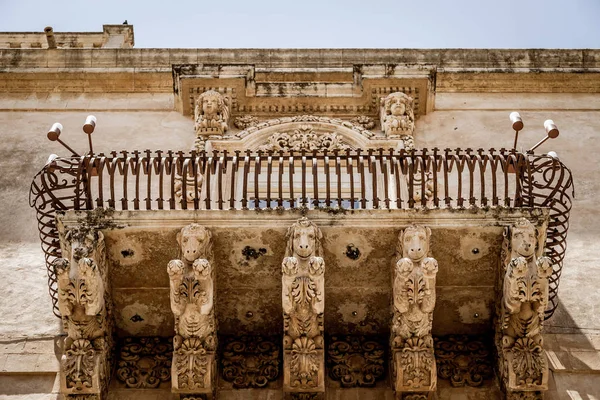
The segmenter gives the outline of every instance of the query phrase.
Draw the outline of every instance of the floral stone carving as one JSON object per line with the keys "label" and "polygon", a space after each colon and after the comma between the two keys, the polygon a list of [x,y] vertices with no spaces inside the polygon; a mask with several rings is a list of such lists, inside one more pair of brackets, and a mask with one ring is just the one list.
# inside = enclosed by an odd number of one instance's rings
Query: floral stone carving
{"label": "floral stone carving", "polygon": [[436,367],[431,329],[436,296],[435,288],[438,265],[437,261],[430,257],[430,240],[431,232],[429,228],[413,224],[400,233],[397,248],[397,260],[394,271],[393,292],[393,316],[391,341],[392,353],[392,370],[394,378],[394,390],[399,394],[405,392],[417,392],[434,393],[436,389]]}
{"label": "floral stone carving", "polygon": [[492,352],[486,344],[486,339],[481,337],[472,337],[465,335],[451,335],[445,337],[435,338],[435,356],[437,365],[438,377],[444,379],[450,380],[451,385],[455,387],[461,387],[466,386],[477,387],[482,385],[485,380],[494,378],[492,362]]}
{"label": "floral stone carving", "polygon": [[363,115],[361,115],[352,119],[351,122],[358,125],[362,126],[365,129],[370,130],[374,128],[375,126],[375,122],[371,117]]}
{"label": "floral stone carving", "polygon": [[239,116],[235,118],[234,123],[235,127],[241,130],[247,129],[249,127],[256,126],[258,123],[258,118],[254,116],[250,115],[242,115],[244,116]]}
{"label": "floral stone carving", "polygon": [[265,145],[260,146],[258,150],[267,151],[311,151],[315,150],[322,151],[344,150],[348,147],[336,133],[319,133],[315,132],[311,124],[305,124],[291,132],[275,133],[270,137]]}
{"label": "floral stone carving", "polygon": [[329,374],[330,378],[340,382],[341,386],[345,388],[360,387],[372,387],[380,379],[384,377],[385,369],[385,347],[380,343],[375,340],[360,336],[349,336],[345,337],[332,337],[328,346],[327,359]]}
{"label": "floral stone carving", "polygon": [[288,229],[286,250],[282,265],[282,294],[284,325],[284,391],[292,393],[307,392],[324,392],[324,352],[323,323],[324,301],[324,276],[325,264],[322,256],[322,233],[314,223],[303,217]]}
{"label": "floral stone carving", "polygon": [[67,231],[63,243],[63,253],[67,258],[58,258],[54,262],[58,288],[58,306],[61,313],[64,329],[67,333],[64,353],[62,357],[60,370],[61,392],[65,395],[88,395],[100,398],[105,394],[110,376],[110,363],[112,343],[112,325],[108,317],[110,306],[104,236],[99,230],[86,227],[79,227]]}
{"label": "floral stone carving", "polygon": [[216,324],[213,307],[214,301],[214,285],[215,273],[210,261],[212,257],[211,232],[200,225],[193,223],[181,229],[177,236],[177,240],[180,247],[180,259],[172,260],[168,263],[167,269],[170,281],[170,294],[171,308],[175,317],[175,336],[173,340],[172,387],[173,392],[191,394],[211,394],[215,386],[215,374]]}
{"label": "floral stone carving", "polygon": [[141,338],[126,338],[118,356],[116,376],[118,380],[124,383],[127,388],[143,389],[154,388],[158,388],[161,384],[171,382],[171,370],[173,347],[169,340],[156,337],[143,337]]}
{"label": "floral stone carving", "polygon": [[548,304],[549,286],[548,279],[552,272],[551,260],[543,255],[543,248],[539,243],[545,243],[538,230],[532,223],[523,218],[511,227],[506,228],[503,248],[504,252],[503,271],[499,288],[501,292],[496,337],[496,345],[499,356],[499,369],[504,389],[511,398],[528,398],[537,392],[547,390],[548,386],[548,364],[543,349],[543,342],[541,333],[545,310]]}
{"label": "floral stone carving", "polygon": [[222,362],[222,373],[225,380],[232,383],[234,388],[240,389],[249,388],[264,388],[271,382],[276,381],[279,376],[280,366],[280,346],[273,340],[257,336],[244,336],[237,338],[231,338],[223,345]]}
{"label": "floral stone carving", "polygon": [[412,137],[415,129],[415,122],[413,107],[413,99],[407,95],[401,92],[395,92],[380,100],[380,119],[382,130],[388,138],[397,138]]}
{"label": "floral stone carving", "polygon": [[195,130],[198,137],[206,137],[212,135],[222,136],[229,128],[230,102],[228,98],[214,90],[210,90],[201,94],[197,99],[194,113],[195,123]]}

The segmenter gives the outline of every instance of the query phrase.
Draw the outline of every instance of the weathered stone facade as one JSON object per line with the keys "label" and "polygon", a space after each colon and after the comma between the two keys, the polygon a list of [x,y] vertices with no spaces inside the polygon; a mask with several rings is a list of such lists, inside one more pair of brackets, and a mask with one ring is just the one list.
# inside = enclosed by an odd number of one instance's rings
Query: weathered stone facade
{"label": "weathered stone facade", "polygon": [[[71,133],[87,109],[99,117],[94,149],[107,155],[124,147],[161,149],[168,164],[167,150],[193,150],[210,156],[187,159],[153,181],[131,180],[128,188],[144,194],[128,196],[117,184],[113,215],[70,211],[58,217],[62,256],[53,263],[57,304],[66,337],[45,353],[31,352],[31,346],[3,353],[0,386],[15,395],[30,393],[13,382],[58,373],[57,385],[30,389],[75,398],[177,398],[366,399],[534,398],[563,399],[568,390],[595,397],[594,385],[575,380],[571,373],[595,369],[596,348],[592,338],[585,349],[564,344],[584,336],[565,336],[557,326],[576,327],[582,319],[568,323],[563,309],[541,329],[556,266],[549,261],[553,250],[545,248],[550,210],[542,208],[483,206],[484,189],[464,183],[463,199],[443,192],[443,167],[435,172],[425,164],[395,164],[378,153],[424,148],[501,148],[513,144],[507,111],[521,109],[527,128],[551,117],[594,149],[599,80],[596,50],[349,50],[239,50],[235,60],[224,50],[126,49],[133,44],[133,32],[124,27],[122,49],[30,49],[25,45],[0,50],[0,119],[3,138],[15,131],[43,132],[57,117],[66,128],[61,137],[79,152],[87,147],[87,137]],[[47,152],[66,153],[54,143],[14,140],[5,196],[26,191],[16,166],[30,176],[42,166]],[[25,313],[7,338],[29,336],[36,320],[50,321],[35,332],[58,335],[46,298],[37,297],[45,282],[36,276],[34,311]],[[35,240],[35,222],[30,211],[17,204],[0,234],[21,241]],[[592,175],[594,160],[565,138],[559,155],[576,173]],[[31,263],[23,251],[6,256],[6,265],[36,264],[44,257],[30,249]],[[131,151],[127,174],[164,168],[164,164],[137,162]],[[579,282],[576,289],[568,282],[563,304],[573,306],[579,288],[591,283]],[[593,220],[580,212],[572,223],[597,233]],[[598,193],[597,183],[585,178],[583,208],[590,193]],[[519,136],[529,146],[541,138],[530,130]],[[90,182],[123,164],[89,172]],[[89,201],[99,205],[111,196],[108,189],[103,200],[95,191]],[[153,194],[159,178],[169,183],[160,195]],[[574,251],[589,239],[580,229]],[[342,160],[358,150],[364,152],[350,162]],[[22,304],[9,292],[7,305]],[[588,261],[600,259],[590,245]]]}

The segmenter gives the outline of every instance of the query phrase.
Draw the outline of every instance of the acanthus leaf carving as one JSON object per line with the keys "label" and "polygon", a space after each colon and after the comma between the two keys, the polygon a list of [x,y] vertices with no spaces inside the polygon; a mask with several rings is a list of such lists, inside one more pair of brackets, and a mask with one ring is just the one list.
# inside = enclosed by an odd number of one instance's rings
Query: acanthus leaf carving
{"label": "acanthus leaf carving", "polygon": [[394,270],[393,293],[393,315],[391,345],[392,349],[392,370],[395,377],[394,389],[398,393],[418,391],[431,392],[436,389],[436,368],[431,330],[436,296],[436,278],[438,270],[438,262],[430,256],[430,244],[431,230],[427,227],[412,224],[400,233],[397,246],[397,259]]}
{"label": "acanthus leaf carving", "polygon": [[325,264],[322,256],[322,234],[319,228],[304,216],[289,228],[287,234],[287,244],[285,257],[282,263],[282,287],[284,322],[284,392],[299,393],[308,389],[324,393],[324,353],[323,322],[324,300],[324,278]]}
{"label": "acanthus leaf carving", "polygon": [[322,151],[344,150],[348,147],[336,133],[319,133],[315,131],[312,125],[308,124],[302,124],[299,128],[289,132],[282,132],[271,135],[265,145],[259,147],[258,150],[265,151],[311,151],[315,150]]}
{"label": "acanthus leaf carving", "polygon": [[544,248],[540,248],[539,231],[534,224],[524,218],[505,229],[501,281],[499,282],[500,298],[497,310],[496,345],[499,356],[499,369],[505,391],[513,398],[526,398],[548,388],[548,364],[543,349],[543,341],[541,333],[545,309],[548,305],[549,287],[548,279],[552,271],[550,259],[542,255]]}
{"label": "acanthus leaf carving", "polygon": [[199,224],[193,223],[181,229],[176,238],[180,248],[180,258],[170,261],[167,266],[170,283],[170,294],[171,308],[175,318],[175,336],[173,340],[172,385],[174,391],[179,393],[200,394],[211,393],[215,387],[215,376],[216,324],[213,307],[214,303],[214,269],[211,264],[212,256],[212,236],[209,230]]}

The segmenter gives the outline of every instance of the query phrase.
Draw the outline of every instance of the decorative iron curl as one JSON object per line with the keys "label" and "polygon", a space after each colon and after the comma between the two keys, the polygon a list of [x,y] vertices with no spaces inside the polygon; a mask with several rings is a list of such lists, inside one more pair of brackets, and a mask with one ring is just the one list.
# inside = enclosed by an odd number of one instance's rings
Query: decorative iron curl
{"label": "decorative iron curl", "polygon": [[549,304],[545,314],[545,319],[551,318],[558,305],[558,289],[566,252],[567,244],[566,240],[569,226],[569,217],[572,206],[572,199],[575,195],[573,178],[570,169],[557,159],[546,155],[528,155],[527,171],[523,175],[523,202],[531,207],[544,207],[549,208],[549,218],[546,241],[546,254],[552,261],[553,271],[549,279]]}
{"label": "decorative iron curl", "polygon": [[58,231],[56,224],[56,212],[74,209],[79,201],[79,207],[85,205],[84,192],[80,176],[82,168],[81,159],[77,158],[56,158],[41,169],[35,176],[30,186],[29,199],[29,206],[35,208],[42,250],[44,254],[48,277],[48,285],[53,307],[53,313],[60,318],[60,313],[58,307],[57,277],[53,267],[53,261],[62,256]]}

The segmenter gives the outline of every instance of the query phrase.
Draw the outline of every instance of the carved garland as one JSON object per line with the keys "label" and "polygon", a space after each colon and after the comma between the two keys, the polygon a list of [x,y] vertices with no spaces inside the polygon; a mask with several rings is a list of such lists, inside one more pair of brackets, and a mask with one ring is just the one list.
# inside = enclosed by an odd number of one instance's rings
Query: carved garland
{"label": "carved garland", "polygon": [[291,132],[275,133],[270,137],[265,145],[259,147],[258,150],[265,151],[311,151],[315,150],[322,151],[345,150],[349,146],[343,143],[339,136],[335,133],[318,133],[314,131],[313,126],[309,124],[305,124]]}

